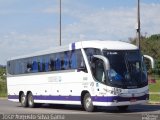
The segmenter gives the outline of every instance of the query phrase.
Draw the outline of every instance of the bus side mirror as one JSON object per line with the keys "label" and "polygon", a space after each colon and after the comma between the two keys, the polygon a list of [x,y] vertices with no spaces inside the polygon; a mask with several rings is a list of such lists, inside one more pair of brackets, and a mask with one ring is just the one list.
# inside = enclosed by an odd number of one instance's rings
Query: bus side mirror
{"label": "bus side mirror", "polygon": [[104,62],[104,65],[106,70],[110,70],[110,64],[108,58],[105,57],[101,55],[95,55],[92,57],[100,59]]}
{"label": "bus side mirror", "polygon": [[154,57],[152,57],[148,55],[143,55],[143,58],[145,58],[149,60],[151,65],[151,68],[154,69],[155,67],[155,62],[153,58]]}

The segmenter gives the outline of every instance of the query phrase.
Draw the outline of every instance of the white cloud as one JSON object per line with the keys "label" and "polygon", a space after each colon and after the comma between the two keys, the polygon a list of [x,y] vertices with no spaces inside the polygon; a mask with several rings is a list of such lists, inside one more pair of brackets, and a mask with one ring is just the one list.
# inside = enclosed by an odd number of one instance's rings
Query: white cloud
{"label": "white cloud", "polygon": [[[68,40],[69,39],[75,40],[76,39],[104,39],[121,40],[119,39],[124,40],[128,39],[128,37],[133,36],[135,31],[136,15],[136,10],[133,8],[119,8],[115,10],[112,10],[102,9],[95,11],[93,12],[95,13],[86,12],[82,14],[81,15],[79,11],[75,12],[77,11],[70,12],[72,11],[68,11],[68,14],[72,14],[69,16],[76,16],[79,22],[76,22],[72,24],[66,25],[64,29],[63,30],[65,39],[67,35]],[[69,36],[69,34],[71,34],[74,36]],[[82,36],[83,34],[83,38]]]}
{"label": "white cloud", "polygon": [[[126,40],[130,37],[135,37],[136,33],[135,27],[136,23],[136,6],[131,8],[127,7],[122,7],[114,9],[108,9],[102,8],[94,10],[87,9],[87,6],[83,7],[79,6],[78,8],[73,10],[72,6],[67,6],[63,5],[63,12],[62,16],[63,20],[62,27],[62,44],[66,44],[80,40],[99,39],[108,40],[106,39],[117,40]],[[41,50],[46,49],[49,47],[57,46],[58,45],[59,29],[57,24],[57,28],[51,29],[46,28],[46,29],[39,33],[28,33],[28,34],[17,32],[11,32],[7,34],[0,36],[0,49],[1,47],[0,56],[4,57],[0,62],[4,64],[7,58],[14,56],[31,53],[32,52]],[[151,34],[160,33],[160,18],[159,14],[160,8],[160,4],[141,4],[141,21],[142,33],[146,33]],[[43,13],[47,13],[52,14],[52,13],[59,14],[59,7],[58,5],[53,8],[51,6],[40,11]],[[71,19],[70,24],[66,23],[66,16]]]}
{"label": "white cloud", "polygon": [[51,8],[47,8],[42,11],[42,12],[47,13],[57,13],[58,11],[58,7],[57,9],[53,8],[49,7]]}
{"label": "white cloud", "polygon": [[49,6],[38,11],[42,13],[53,14],[59,14],[60,13],[59,10],[60,10],[59,5],[55,5],[53,8],[53,6]]}
{"label": "white cloud", "polygon": [[160,26],[159,28],[160,24],[160,18],[159,14],[160,8],[160,4],[142,4],[141,11],[141,20],[142,28],[142,32],[147,32],[149,35],[154,34],[160,33]]}
{"label": "white cloud", "polygon": [[21,34],[16,32],[12,32],[7,34],[0,37],[0,49],[1,47],[0,55],[4,57],[0,59],[0,63],[3,64],[5,64],[7,59],[8,59],[15,56],[20,56],[25,54],[29,54],[34,52],[44,50],[52,47],[57,46],[57,32],[53,30],[48,30],[47,32],[43,34],[44,33],[30,34]]}
{"label": "white cloud", "polygon": [[[96,10],[91,12],[90,10],[83,12],[80,10],[73,10],[69,7],[68,10],[66,10],[65,14],[74,18],[75,22],[72,24],[65,25],[63,29],[63,38],[69,40],[73,42],[74,41],[88,39],[99,39],[124,40],[128,40],[129,37],[135,37],[136,35],[136,30],[137,14],[136,16],[137,12],[136,6],[131,8],[127,7],[122,7],[115,9],[111,9],[111,10],[103,8],[98,10],[97,8]],[[160,18],[159,14],[160,8],[160,4],[143,4],[145,3],[141,4],[141,30],[142,34],[146,33],[146,31],[149,35],[159,33],[160,29]],[[65,41],[66,44],[69,41]]]}

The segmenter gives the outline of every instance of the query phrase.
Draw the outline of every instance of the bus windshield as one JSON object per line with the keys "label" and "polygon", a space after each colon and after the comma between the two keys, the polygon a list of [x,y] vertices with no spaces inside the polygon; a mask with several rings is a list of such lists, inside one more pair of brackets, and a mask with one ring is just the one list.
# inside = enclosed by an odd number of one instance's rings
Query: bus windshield
{"label": "bus windshield", "polygon": [[103,50],[103,52],[104,56],[108,58],[110,63],[110,69],[108,72],[109,83],[113,86],[127,88],[137,88],[142,87],[147,85],[147,74],[144,64],[142,60],[142,57],[140,51],[138,50],[122,51],[124,50],[119,51],[107,50]]}

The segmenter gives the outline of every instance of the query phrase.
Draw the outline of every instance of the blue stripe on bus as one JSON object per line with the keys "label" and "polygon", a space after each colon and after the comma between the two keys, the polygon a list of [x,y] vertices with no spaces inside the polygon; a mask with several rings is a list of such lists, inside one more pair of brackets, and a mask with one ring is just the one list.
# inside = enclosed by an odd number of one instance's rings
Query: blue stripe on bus
{"label": "blue stripe on bus", "polygon": [[72,43],[71,47],[72,45],[72,50],[75,50],[76,46],[75,47],[75,43]]}
{"label": "blue stripe on bus", "polygon": [[[112,96],[106,96],[108,97],[104,96],[92,96],[92,100],[95,102],[115,102],[113,101],[121,102],[130,101],[131,99],[130,97],[126,97]],[[35,100],[55,100],[66,101],[64,100],[69,101],[81,101],[81,97],[79,96],[33,96]],[[147,93],[146,95],[138,97],[134,97],[134,99],[139,100],[145,100],[150,97],[149,96]],[[19,99],[19,96],[17,95],[8,95],[8,99]]]}
{"label": "blue stripe on bus", "polygon": [[81,97],[79,96],[34,96],[34,99],[37,100],[62,100],[75,101],[80,101],[81,99]]}

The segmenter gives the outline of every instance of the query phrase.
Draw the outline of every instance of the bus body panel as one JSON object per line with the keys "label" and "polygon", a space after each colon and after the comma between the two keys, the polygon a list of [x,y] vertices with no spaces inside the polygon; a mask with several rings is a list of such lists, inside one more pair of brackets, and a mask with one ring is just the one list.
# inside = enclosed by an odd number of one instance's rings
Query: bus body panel
{"label": "bus body panel", "polygon": [[28,91],[32,92],[35,103],[42,103],[65,104],[82,105],[82,92],[85,91],[89,92],[92,98],[93,105],[98,106],[117,106],[130,105],[146,103],[148,100],[148,86],[140,88],[134,89],[124,89],[116,87],[111,87],[99,82],[93,77],[91,69],[89,64],[90,64],[85,53],[84,48],[99,48],[100,50],[105,49],[128,50],[135,50],[139,49],[136,46],[121,42],[113,41],[108,42],[102,41],[86,41],[84,42],[79,42],[71,44],[67,47],[59,49],[55,49],[54,51],[47,51],[20,57],[14,58],[10,60],[24,59],[24,58],[49,54],[51,53],[62,52],[68,50],[72,51],[76,49],[81,49],[82,55],[84,59],[85,65],[86,63],[87,72],[81,71],[76,70],[78,69],[70,70],[56,71],[35,73],[16,75],[8,75],[7,79],[8,97],[9,100],[19,102],[19,94],[22,90],[26,96]]}

